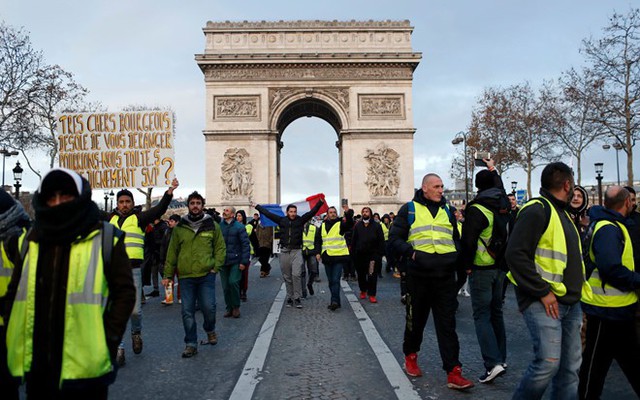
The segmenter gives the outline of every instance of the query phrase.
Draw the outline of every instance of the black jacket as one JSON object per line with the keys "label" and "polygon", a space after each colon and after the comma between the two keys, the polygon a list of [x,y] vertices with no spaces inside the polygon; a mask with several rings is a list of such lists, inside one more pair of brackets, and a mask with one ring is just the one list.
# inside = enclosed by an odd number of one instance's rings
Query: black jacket
{"label": "black jacket", "polygon": [[280,229],[280,247],[287,249],[302,249],[302,234],[305,223],[311,219],[317,213],[324,203],[323,201],[318,201],[316,205],[308,212],[292,220],[285,216],[280,216],[272,213],[264,208],[260,205],[255,206],[259,212],[267,217],[278,225]]}
{"label": "black jacket", "polygon": [[366,226],[362,220],[355,224],[352,233],[351,253],[356,257],[363,257],[380,262],[384,253],[385,246],[384,235],[381,225],[375,221],[371,220]]}
{"label": "black jacket", "polygon": [[[443,254],[431,254],[419,251],[415,251],[411,245],[407,242],[409,234],[410,226],[408,219],[408,203],[402,206],[392,224],[389,234],[389,241],[395,250],[397,255],[406,261],[407,270],[407,274],[426,278],[433,277],[448,277],[458,271],[458,280],[463,283],[466,278],[466,274],[458,261],[458,252]],[[413,201],[417,202],[427,207],[433,216],[437,214],[439,209],[446,206],[446,199],[443,197],[441,201],[437,203],[425,198],[422,190],[420,188],[415,194]],[[459,247],[459,235],[456,224],[453,224],[454,234],[454,240]],[[415,261],[411,259],[415,252]]]}
{"label": "black jacket", "polygon": [[[539,241],[548,225],[548,214],[542,205],[537,203],[526,207],[519,212],[513,231],[510,236],[506,251],[505,257],[510,270],[517,283],[516,294],[520,311],[524,311],[531,303],[538,301],[551,291],[550,284],[543,280],[537,271],[534,261],[535,252]],[[556,297],[561,304],[572,305],[580,301],[582,285],[584,278],[582,268],[582,255],[580,251],[580,238],[577,233],[573,222],[564,211],[567,207],[567,203],[559,200],[542,188],[539,193],[551,202],[560,217],[566,240],[567,248],[567,265],[564,271],[563,282],[568,290],[564,296]]]}

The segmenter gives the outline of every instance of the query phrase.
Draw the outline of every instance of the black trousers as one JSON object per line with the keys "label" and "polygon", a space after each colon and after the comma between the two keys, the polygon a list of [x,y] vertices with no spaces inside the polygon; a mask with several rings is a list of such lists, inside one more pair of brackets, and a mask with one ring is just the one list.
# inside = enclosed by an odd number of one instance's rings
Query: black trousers
{"label": "black trousers", "polygon": [[1,326],[0,331],[0,393],[3,399],[10,400],[19,400],[19,393],[18,389],[20,383],[18,379],[12,377],[9,371],[7,363],[6,333],[6,326]]}
{"label": "black trousers", "polygon": [[358,282],[360,291],[366,293],[370,296],[376,296],[378,275],[381,271],[381,259],[374,259],[374,266],[373,270],[370,270],[370,262],[373,258],[371,255],[356,253],[353,260],[357,274]]}
{"label": "black trousers", "polygon": [[407,275],[406,279],[408,294],[406,309],[406,323],[404,335],[403,350],[405,355],[419,352],[423,338],[423,334],[430,312],[433,312],[437,340],[443,368],[447,372],[452,371],[454,367],[461,366],[459,359],[459,343],[456,331],[456,312],[458,307],[456,282],[454,272],[443,278],[426,278]]}
{"label": "black trousers", "polygon": [[640,347],[637,342],[634,321],[611,321],[587,314],[586,342],[579,374],[579,399],[600,399],[607,374],[613,360],[615,359],[630,383],[636,394],[640,398]]}
{"label": "black trousers", "polygon": [[269,263],[269,259],[271,254],[271,249],[266,247],[259,247],[257,250],[257,254],[260,264],[261,264],[260,271],[265,273],[268,274],[270,273],[271,267]]}

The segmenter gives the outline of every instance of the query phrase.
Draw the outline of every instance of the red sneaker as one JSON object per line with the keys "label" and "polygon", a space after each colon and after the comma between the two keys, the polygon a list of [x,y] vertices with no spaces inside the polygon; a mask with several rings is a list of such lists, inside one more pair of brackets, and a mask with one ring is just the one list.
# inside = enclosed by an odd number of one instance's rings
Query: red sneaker
{"label": "red sneaker", "polygon": [[456,366],[452,371],[448,373],[447,384],[448,388],[460,390],[464,390],[473,387],[474,383],[468,380],[462,376],[461,366]]}
{"label": "red sneaker", "polygon": [[422,376],[422,373],[420,369],[417,364],[417,353],[412,353],[410,354],[405,356],[405,363],[404,367],[406,372],[409,376],[418,377]]}
{"label": "red sneaker", "polygon": [[365,299],[367,295],[367,293],[362,291],[361,291],[359,296],[361,300],[362,299]]}
{"label": "red sneaker", "polygon": [[377,300],[375,296],[369,296],[369,299],[370,303],[377,303]]}

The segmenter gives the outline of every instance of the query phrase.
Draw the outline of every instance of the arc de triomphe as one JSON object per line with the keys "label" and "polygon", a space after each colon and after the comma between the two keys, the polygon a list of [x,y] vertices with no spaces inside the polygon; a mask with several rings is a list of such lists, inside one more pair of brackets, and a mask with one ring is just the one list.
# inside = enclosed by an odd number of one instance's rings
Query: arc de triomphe
{"label": "arc de triomphe", "polygon": [[351,206],[357,210],[366,205],[384,212],[396,210],[413,196],[413,136],[412,83],[413,73],[421,58],[421,53],[413,52],[411,44],[412,27],[409,21],[290,21],[264,22],[208,22],[204,30],[206,41],[205,52],[196,56],[196,62],[204,74],[206,89],[206,126],[203,132],[206,143],[206,197],[208,206],[232,205],[245,210],[251,200],[260,203],[280,203],[280,153],[283,131],[294,120],[307,116],[320,117],[336,130],[340,169],[339,185],[341,198],[348,198]]}

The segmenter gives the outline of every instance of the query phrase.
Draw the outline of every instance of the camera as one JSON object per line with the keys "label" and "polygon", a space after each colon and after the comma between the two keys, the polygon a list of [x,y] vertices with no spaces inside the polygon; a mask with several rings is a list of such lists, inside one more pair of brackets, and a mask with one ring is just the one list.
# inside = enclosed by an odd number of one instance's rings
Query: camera
{"label": "camera", "polygon": [[476,151],[474,156],[475,160],[475,161],[474,165],[478,167],[486,167],[486,165],[484,161],[484,159],[490,159],[492,155],[488,152],[480,152]]}

